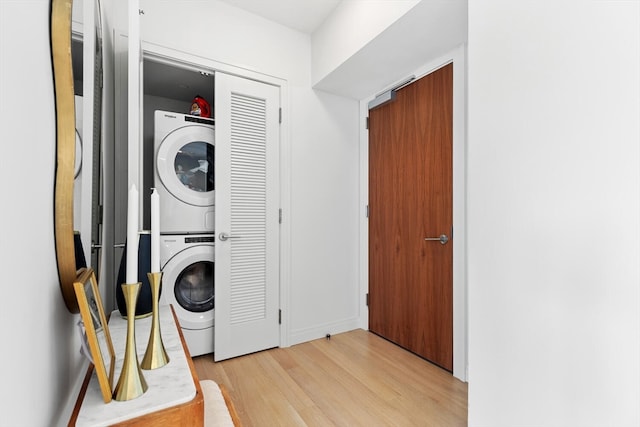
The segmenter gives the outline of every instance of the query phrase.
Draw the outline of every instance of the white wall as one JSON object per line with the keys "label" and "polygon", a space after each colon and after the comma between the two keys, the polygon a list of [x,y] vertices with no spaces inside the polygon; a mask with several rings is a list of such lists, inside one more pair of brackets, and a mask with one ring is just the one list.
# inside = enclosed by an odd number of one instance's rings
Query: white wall
{"label": "white wall", "polygon": [[[0,389],[1,425],[51,426],[64,407],[73,382],[82,369],[75,323],[78,318],[67,311],[59,286],[54,244],[53,207],[55,152],[55,113],[49,42],[49,0],[22,2],[1,0],[0,5],[0,138],[3,148],[3,165],[0,169],[4,207],[2,213],[0,251],[4,291],[0,337],[4,349],[0,371],[3,385]],[[19,37],[25,34],[25,28],[29,28],[28,37]]]}
{"label": "white wall", "polygon": [[469,114],[468,203],[470,316],[469,355],[469,426],[640,426],[640,266],[640,2],[568,1],[515,2],[504,0],[488,0],[469,3]]}
{"label": "white wall", "polygon": [[358,268],[358,154],[358,103],[330,94],[301,89],[292,93],[292,119],[296,124],[292,134],[296,135],[292,140],[291,199],[292,272],[291,283],[291,344],[359,327]]}
{"label": "white wall", "polygon": [[[344,1],[325,23],[312,35],[314,88],[360,100],[364,99],[373,93],[379,93],[407,79],[415,69],[420,68],[426,63],[448,53],[467,42],[467,0],[453,0],[441,1],[423,0],[417,3],[389,1]],[[320,80],[317,75],[319,66],[324,70]],[[336,16],[342,18],[339,25],[333,24]],[[362,40],[359,32],[363,30],[368,37]],[[363,13],[362,19],[353,16],[356,12]],[[363,6],[368,8],[366,12],[359,9]]]}
{"label": "white wall", "polygon": [[309,35],[292,30],[221,2],[167,2],[141,1],[141,34],[144,41],[278,78],[287,81],[288,93],[282,101],[285,113],[284,121],[289,134],[283,136],[283,229],[288,229],[282,242],[286,259],[281,275],[285,291],[283,296],[285,331],[284,344],[291,344],[358,327],[358,169],[358,103],[354,100],[311,90],[311,44]]}
{"label": "white wall", "polygon": [[361,49],[417,4],[420,0],[362,0],[358,1],[342,1],[333,11],[326,20],[314,33],[312,37],[312,80],[314,85],[324,78]]}
{"label": "white wall", "polygon": [[[49,40],[49,0],[34,0],[27,2],[0,0],[0,130],[0,139],[3,143],[3,166],[0,170],[4,206],[1,225],[0,255],[5,293],[0,337],[5,349],[0,367],[0,376],[4,385],[0,392],[1,425],[39,426],[66,424],[77,392],[76,386],[84,375],[87,365],[79,354],[80,342],[76,327],[79,316],[70,314],[65,306],[60,289],[55,254],[53,211],[56,144],[55,109]],[[28,37],[16,36],[25,33],[25,28],[29,28]],[[106,18],[102,25],[109,25]]]}

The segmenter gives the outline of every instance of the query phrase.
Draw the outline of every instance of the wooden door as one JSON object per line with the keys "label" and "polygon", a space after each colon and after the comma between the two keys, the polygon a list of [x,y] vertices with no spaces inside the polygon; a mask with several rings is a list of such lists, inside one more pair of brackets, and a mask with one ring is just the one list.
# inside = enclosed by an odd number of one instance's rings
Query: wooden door
{"label": "wooden door", "polygon": [[[452,151],[453,65],[449,64],[399,90],[396,100],[369,111],[369,330],[380,335],[450,371],[453,367],[452,226]],[[442,235],[449,239],[445,244],[424,238],[437,238]]]}
{"label": "wooden door", "polygon": [[215,78],[216,159],[215,178],[216,185],[215,200],[216,246],[215,251],[215,310],[214,359],[218,361],[278,346],[279,338],[279,124],[280,95],[278,87],[216,71]]}

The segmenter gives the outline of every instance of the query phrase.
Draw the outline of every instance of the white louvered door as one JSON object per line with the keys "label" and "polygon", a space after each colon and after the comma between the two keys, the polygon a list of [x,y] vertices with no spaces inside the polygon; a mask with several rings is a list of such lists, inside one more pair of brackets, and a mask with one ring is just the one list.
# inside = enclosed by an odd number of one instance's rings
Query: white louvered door
{"label": "white louvered door", "polygon": [[280,104],[278,87],[218,72],[215,77],[216,168],[215,173],[216,190],[215,197],[216,206],[215,291],[215,343],[214,360],[218,361],[279,346],[279,112]]}

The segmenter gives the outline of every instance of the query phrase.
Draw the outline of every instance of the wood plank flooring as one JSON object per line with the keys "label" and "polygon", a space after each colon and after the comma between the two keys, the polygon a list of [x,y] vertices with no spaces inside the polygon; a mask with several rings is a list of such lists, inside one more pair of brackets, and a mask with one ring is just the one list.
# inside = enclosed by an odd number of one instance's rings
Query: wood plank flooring
{"label": "wood plank flooring", "polygon": [[215,363],[211,354],[193,358],[199,379],[210,379],[222,384],[227,388],[244,427],[285,426],[467,426],[467,384],[456,379],[448,372],[367,331],[355,330],[346,333],[285,348],[278,348]]}

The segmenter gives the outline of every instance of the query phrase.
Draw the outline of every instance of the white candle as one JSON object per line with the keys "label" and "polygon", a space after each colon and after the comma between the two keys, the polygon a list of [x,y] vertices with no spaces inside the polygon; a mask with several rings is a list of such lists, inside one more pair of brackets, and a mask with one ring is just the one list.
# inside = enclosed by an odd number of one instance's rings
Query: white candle
{"label": "white candle", "polygon": [[159,195],[155,188],[153,188],[151,196],[151,272],[160,272],[160,227],[159,204]]}
{"label": "white candle", "polygon": [[138,282],[138,241],[139,237],[138,222],[138,192],[134,184],[132,185],[129,191],[128,197],[127,224],[127,246],[126,269],[126,283],[130,284]]}

